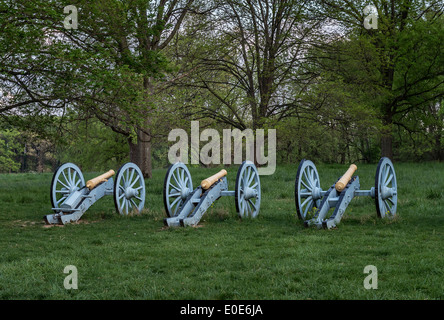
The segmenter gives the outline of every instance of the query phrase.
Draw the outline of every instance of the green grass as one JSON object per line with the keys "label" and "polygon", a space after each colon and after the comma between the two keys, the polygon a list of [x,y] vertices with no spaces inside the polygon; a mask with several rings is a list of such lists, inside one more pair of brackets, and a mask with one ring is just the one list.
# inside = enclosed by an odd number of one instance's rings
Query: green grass
{"label": "green grass", "polygon": [[[115,212],[112,196],[105,197],[90,208],[78,223],[64,226],[45,227],[42,217],[52,212],[49,197],[52,174],[26,174],[0,175],[0,299],[444,299],[444,259],[442,254],[444,230],[444,164],[435,163],[395,164],[398,182],[398,216],[392,220],[381,220],[377,218],[374,200],[362,197],[353,199],[337,229],[328,230],[305,229],[296,216],[294,201],[294,180],[298,165],[279,167],[274,175],[261,177],[262,201],[260,214],[256,220],[241,220],[237,217],[233,196],[219,199],[196,228],[163,228],[164,212],[162,198],[163,181],[167,169],[155,170],[153,179],[147,180],[146,210],[140,216],[122,217]],[[338,165],[318,165],[322,188],[326,190],[348,167]],[[357,173],[360,177],[361,189],[370,189],[374,184],[375,165],[360,165]],[[378,290],[366,290],[362,284],[366,276],[363,271],[367,265],[375,265],[378,271]],[[77,266],[78,273],[78,290],[64,289],[64,268],[69,265]],[[218,170],[191,168],[194,185]],[[228,170],[229,189],[234,190],[237,165]],[[85,174],[86,180],[96,174]]]}

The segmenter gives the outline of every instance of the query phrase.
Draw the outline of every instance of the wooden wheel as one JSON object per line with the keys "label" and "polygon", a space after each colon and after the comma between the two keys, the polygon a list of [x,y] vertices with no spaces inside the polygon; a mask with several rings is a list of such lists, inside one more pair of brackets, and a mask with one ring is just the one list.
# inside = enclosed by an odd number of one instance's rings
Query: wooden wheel
{"label": "wooden wheel", "polygon": [[51,203],[53,208],[60,208],[60,205],[67,199],[69,195],[85,186],[85,181],[82,173],[79,167],[72,163],[66,163],[60,166],[59,166],[53,176],[51,184]]}
{"label": "wooden wheel", "polygon": [[392,217],[396,215],[397,203],[397,183],[395,171],[393,164],[389,158],[384,157],[380,159],[377,169],[375,179],[375,201],[378,217],[383,218],[388,217]]}
{"label": "wooden wheel", "polygon": [[181,162],[177,162],[169,167],[164,182],[164,188],[163,192],[164,200],[164,205],[166,213],[168,217],[174,217],[180,212],[179,209],[185,201],[188,196],[193,190],[193,186],[190,172],[189,171],[185,164]]}
{"label": "wooden wheel", "polygon": [[258,215],[260,207],[261,197],[260,178],[256,167],[253,162],[249,161],[244,161],[240,167],[237,174],[236,180],[235,193],[235,197],[236,209],[238,213],[241,218],[250,217],[254,218]]}
{"label": "wooden wheel", "polygon": [[136,164],[130,162],[123,165],[118,171],[114,183],[114,201],[117,211],[122,215],[127,215],[132,212],[140,213],[143,210],[145,202],[145,183],[142,172]]}
{"label": "wooden wheel", "polygon": [[304,159],[300,162],[296,176],[295,183],[295,201],[297,214],[300,220],[307,220],[313,211],[320,206],[321,198],[321,192],[319,176],[316,167],[312,161]]}

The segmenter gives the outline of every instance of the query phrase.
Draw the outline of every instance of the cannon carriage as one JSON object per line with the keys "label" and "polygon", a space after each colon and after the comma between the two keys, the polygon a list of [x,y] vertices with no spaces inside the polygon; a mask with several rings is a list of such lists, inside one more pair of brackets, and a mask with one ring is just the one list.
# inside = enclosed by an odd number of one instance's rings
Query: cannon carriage
{"label": "cannon carriage", "polygon": [[133,212],[139,212],[144,208],[145,200],[145,184],[143,176],[139,167],[133,163],[129,162],[120,167],[116,174],[114,170],[110,170],[107,172],[86,182],[82,173],[79,167],[72,163],[66,163],[62,165],[57,169],[52,178],[50,195],[53,213],[44,217],[46,224],[65,224],[78,221],[85,212],[95,203],[104,196],[113,195],[115,207],[117,212],[122,215],[127,215]]}
{"label": "cannon carriage", "polygon": [[[333,228],[338,225],[348,206],[353,198],[359,196],[369,196],[375,200],[375,204],[378,217],[383,218],[390,218],[396,216],[397,202],[397,183],[395,171],[393,164],[389,158],[383,157],[378,164],[375,177],[375,186],[368,190],[360,190],[359,176],[353,176],[358,167],[353,163],[343,176],[327,190],[322,190],[318,172],[313,162],[305,159],[300,162],[296,176],[295,185],[295,201],[298,218],[304,221],[304,225],[307,227],[314,225],[320,228]],[[329,210],[334,209],[331,216],[327,217]]]}
{"label": "cannon carriage", "polygon": [[254,164],[250,161],[244,161],[238,170],[236,179],[235,190],[233,191],[228,190],[227,171],[223,170],[208,178],[203,180],[197,188],[193,188],[192,178],[188,169],[184,163],[178,162],[170,166],[165,176],[163,195],[164,205],[167,216],[164,220],[165,226],[194,226],[198,224],[204,214],[212,205],[217,200],[223,196],[234,196],[237,213],[241,218],[250,217],[254,218],[258,215],[260,208],[261,196],[260,181],[258,172]]}

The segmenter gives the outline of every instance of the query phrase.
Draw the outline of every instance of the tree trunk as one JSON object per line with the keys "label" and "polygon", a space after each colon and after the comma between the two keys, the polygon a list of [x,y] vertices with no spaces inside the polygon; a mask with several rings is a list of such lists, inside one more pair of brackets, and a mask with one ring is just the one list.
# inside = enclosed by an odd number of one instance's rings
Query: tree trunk
{"label": "tree trunk", "polygon": [[152,82],[149,77],[144,77],[144,89],[146,90],[147,98],[147,110],[145,114],[145,119],[143,123],[143,130],[137,128],[137,143],[135,143],[130,139],[129,143],[130,149],[130,161],[136,164],[140,169],[142,173],[144,178],[152,178],[152,156],[151,131],[151,122],[149,112],[149,99],[150,95],[154,94]]}
{"label": "tree trunk", "polygon": [[131,138],[128,139],[130,157],[130,161],[139,166],[140,168],[141,160],[141,153],[139,150],[139,144],[136,142],[135,144]]}
{"label": "tree trunk", "polygon": [[386,157],[393,161],[393,134],[392,129],[393,123],[393,119],[391,111],[391,107],[386,107],[385,111],[385,115],[383,119],[383,126],[381,141],[381,155],[382,157]]}
{"label": "tree trunk", "polygon": [[443,160],[443,150],[441,144],[441,136],[438,132],[435,136],[435,160],[437,160],[440,162],[444,161]]}
{"label": "tree trunk", "polygon": [[383,133],[382,137],[381,138],[381,156],[383,157],[387,157],[391,160],[393,160],[393,151],[392,147],[393,139],[391,132],[387,133]]}
{"label": "tree trunk", "polygon": [[21,157],[21,167],[20,172],[26,172],[27,168],[27,146],[25,142],[24,150],[23,153]]}
{"label": "tree trunk", "polygon": [[43,173],[44,171],[44,152],[43,147],[39,146],[38,145],[36,149],[37,157],[37,172],[39,173]]}
{"label": "tree trunk", "polygon": [[151,148],[151,137],[147,134],[138,129],[137,130],[137,142],[135,143],[129,138],[130,156],[130,161],[134,163],[139,167],[143,174],[144,178],[152,178],[152,171]]}
{"label": "tree trunk", "polygon": [[140,132],[140,148],[142,156],[141,163],[139,166],[141,169],[144,178],[152,178],[152,150],[151,137],[148,133]]}

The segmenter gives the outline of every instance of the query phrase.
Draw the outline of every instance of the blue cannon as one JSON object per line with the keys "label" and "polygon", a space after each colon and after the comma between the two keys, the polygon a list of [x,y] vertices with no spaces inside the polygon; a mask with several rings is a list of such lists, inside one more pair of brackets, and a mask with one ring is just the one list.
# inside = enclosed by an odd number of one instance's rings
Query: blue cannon
{"label": "blue cannon", "polygon": [[248,217],[256,217],[259,213],[261,197],[260,181],[258,172],[254,164],[250,161],[244,161],[238,170],[236,180],[235,191],[228,191],[227,171],[223,170],[212,176],[202,181],[198,188],[193,188],[192,178],[188,169],[184,163],[178,162],[170,166],[165,176],[163,195],[164,205],[167,216],[164,220],[164,225],[169,227],[186,226],[194,226],[198,224],[204,214],[213,204],[217,200],[223,196],[234,196],[235,200],[236,210],[241,218]]}
{"label": "blue cannon", "polygon": [[50,195],[53,213],[44,217],[46,224],[65,224],[78,221],[85,212],[95,203],[104,196],[113,195],[116,209],[121,215],[128,215],[133,212],[139,212],[144,208],[145,198],[145,183],[140,168],[133,163],[129,162],[119,168],[114,181],[112,177],[115,175],[114,169],[107,172],[86,182],[82,173],[79,167],[72,163],[66,163],[62,165],[57,169],[52,178]]}
{"label": "blue cannon", "polygon": [[[396,176],[393,164],[389,158],[383,157],[378,164],[375,177],[375,186],[368,190],[360,190],[359,176],[352,176],[357,169],[356,165],[351,165],[345,174],[334,184],[327,191],[321,190],[319,176],[316,167],[312,161],[304,159],[300,162],[296,176],[295,185],[295,200],[297,215],[304,223],[306,227],[315,225],[319,228],[333,228],[338,225],[352,199],[357,196],[369,196],[375,199],[376,210],[378,217],[383,218],[387,217],[391,218],[396,215],[397,203],[397,183]],[[330,217],[326,217],[332,207],[334,210]]]}

